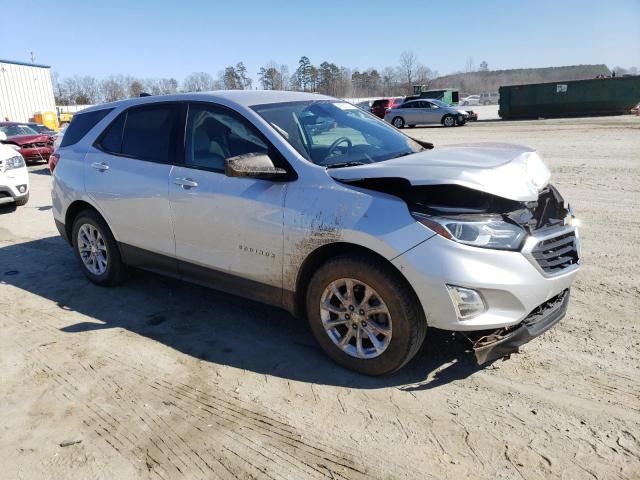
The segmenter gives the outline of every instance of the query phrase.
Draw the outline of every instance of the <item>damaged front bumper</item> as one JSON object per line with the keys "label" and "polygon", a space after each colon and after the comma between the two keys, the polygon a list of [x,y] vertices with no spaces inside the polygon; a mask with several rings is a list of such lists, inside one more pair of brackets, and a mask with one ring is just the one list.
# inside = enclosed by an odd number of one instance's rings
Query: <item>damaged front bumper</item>
{"label": "damaged front bumper", "polygon": [[474,341],[473,348],[478,365],[483,364],[517,351],[519,347],[548,330],[561,320],[566,315],[570,293],[568,288],[556,296],[542,304],[533,311],[520,323],[516,325],[499,329]]}

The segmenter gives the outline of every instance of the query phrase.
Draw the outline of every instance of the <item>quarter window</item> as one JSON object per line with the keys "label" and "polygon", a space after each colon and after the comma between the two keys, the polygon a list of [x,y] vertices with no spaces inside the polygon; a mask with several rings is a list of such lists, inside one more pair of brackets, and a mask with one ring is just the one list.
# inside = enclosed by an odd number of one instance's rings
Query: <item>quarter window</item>
{"label": "quarter window", "polygon": [[251,153],[269,154],[269,146],[252,124],[238,115],[226,109],[209,105],[200,105],[194,104],[189,107],[186,132],[185,159],[186,166],[201,168],[217,171],[224,171],[225,159],[236,156]]}
{"label": "quarter window", "polygon": [[106,152],[113,153],[121,153],[122,140],[123,132],[127,114],[126,112],[119,115],[116,120],[112,123],[110,125],[102,136],[100,143],[101,148]]}
{"label": "quarter window", "polygon": [[81,140],[89,131],[109,113],[113,110],[111,109],[103,109],[85,113],[75,114],[71,122],[68,126],[61,142],[60,147],[64,147],[75,144]]}

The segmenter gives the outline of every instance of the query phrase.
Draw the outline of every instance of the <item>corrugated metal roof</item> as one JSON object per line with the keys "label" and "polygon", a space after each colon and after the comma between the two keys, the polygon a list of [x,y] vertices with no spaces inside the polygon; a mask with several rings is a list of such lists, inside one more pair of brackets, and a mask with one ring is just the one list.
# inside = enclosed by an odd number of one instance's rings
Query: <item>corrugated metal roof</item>
{"label": "corrugated metal roof", "polygon": [[0,63],[4,63],[18,65],[33,67],[42,68],[51,68],[51,67],[47,65],[39,64],[24,62],[14,61],[10,60],[0,59]]}

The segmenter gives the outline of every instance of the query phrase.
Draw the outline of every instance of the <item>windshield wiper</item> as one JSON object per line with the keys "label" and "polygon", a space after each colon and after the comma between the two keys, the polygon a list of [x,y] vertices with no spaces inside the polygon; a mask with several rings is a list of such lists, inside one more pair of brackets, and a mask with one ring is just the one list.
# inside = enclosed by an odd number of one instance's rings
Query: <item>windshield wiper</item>
{"label": "windshield wiper", "polygon": [[406,156],[411,155],[417,152],[404,152],[390,158],[393,159],[394,159]]}
{"label": "windshield wiper", "polygon": [[334,168],[350,167],[355,166],[365,165],[366,163],[358,161],[350,161],[348,162],[344,162],[331,164],[326,166],[327,169]]}

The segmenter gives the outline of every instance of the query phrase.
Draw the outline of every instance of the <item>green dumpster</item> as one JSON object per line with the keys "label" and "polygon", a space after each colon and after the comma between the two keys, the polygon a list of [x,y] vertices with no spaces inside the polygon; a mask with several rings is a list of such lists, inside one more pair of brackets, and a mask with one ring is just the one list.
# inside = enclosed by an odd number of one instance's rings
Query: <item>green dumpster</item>
{"label": "green dumpster", "polygon": [[546,118],[581,116],[610,115],[627,113],[640,102],[640,76],[629,76],[570,81],[509,86],[500,87],[499,115],[503,119]]}

